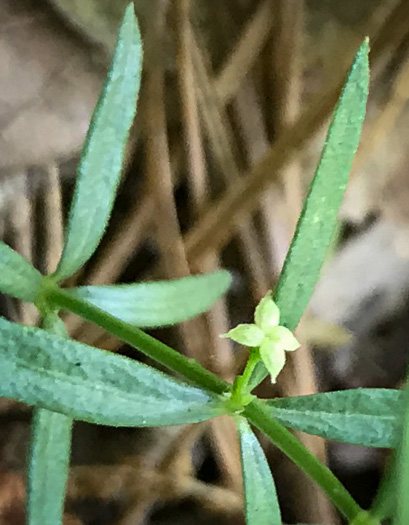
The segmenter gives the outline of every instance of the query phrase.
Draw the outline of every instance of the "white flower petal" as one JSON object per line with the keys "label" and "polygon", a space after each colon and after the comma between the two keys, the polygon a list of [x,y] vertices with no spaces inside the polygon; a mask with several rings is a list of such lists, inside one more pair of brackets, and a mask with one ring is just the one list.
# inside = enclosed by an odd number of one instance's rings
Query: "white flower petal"
{"label": "white flower petal", "polygon": [[282,370],[285,364],[285,352],[279,344],[278,346],[273,342],[266,338],[260,346],[260,354],[261,358],[269,373],[271,377],[271,382],[275,383],[277,377]]}
{"label": "white flower petal", "polygon": [[240,324],[235,328],[231,330],[226,334],[224,334],[220,337],[229,338],[245,346],[251,347],[255,347],[259,346],[262,342],[264,338],[264,334],[262,330],[253,324]]}
{"label": "white flower petal", "polygon": [[273,300],[271,292],[269,292],[260,302],[256,308],[254,317],[256,326],[265,331],[272,327],[277,326],[279,322],[279,317],[280,315],[278,307]]}
{"label": "white flower petal", "polygon": [[299,348],[300,344],[295,337],[291,331],[285,327],[281,326],[276,326],[269,329],[266,335],[274,344],[279,345],[283,350],[288,351],[293,351]]}

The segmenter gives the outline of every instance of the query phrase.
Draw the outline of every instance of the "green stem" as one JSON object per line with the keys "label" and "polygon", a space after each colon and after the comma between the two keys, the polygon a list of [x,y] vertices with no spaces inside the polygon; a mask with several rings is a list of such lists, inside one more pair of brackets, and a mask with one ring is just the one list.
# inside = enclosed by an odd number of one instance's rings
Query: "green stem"
{"label": "green stem", "polygon": [[246,394],[250,393],[249,385],[252,375],[257,364],[261,361],[260,356],[258,351],[252,350],[244,371],[242,375],[241,390],[242,393]]}
{"label": "green stem", "polygon": [[[204,368],[195,361],[187,358],[138,329],[125,323],[65,291],[55,287],[50,287],[46,293],[47,301],[59,307],[70,311],[102,327],[115,336],[134,347],[172,371],[191,381],[196,385],[218,394],[231,391],[231,386]],[[358,505],[330,470],[313,455],[283,426],[273,418],[261,400],[254,400],[245,408],[243,413],[252,423],[269,437],[273,443],[277,446],[323,489],[334,504],[350,521],[367,515]]]}
{"label": "green stem", "polygon": [[396,509],[398,497],[397,498],[398,490],[396,471],[399,464],[397,457],[396,450],[387,469],[387,470],[382,479],[375,499],[369,512],[378,522],[392,517]]}
{"label": "green stem", "polygon": [[187,358],[171,348],[140,330],[112,316],[81,299],[55,286],[49,286],[44,293],[47,301],[60,308],[68,310],[91,322],[96,324],[164,366],[170,370],[190,381],[196,385],[215,393],[220,394],[230,391],[231,385],[203,367],[196,360]]}
{"label": "green stem", "polygon": [[[289,431],[271,416],[267,408],[262,401],[257,399],[250,403],[245,409],[243,415],[260,430],[269,437],[272,442],[321,487],[338,510],[351,522],[359,517],[367,514],[359,506],[341,483],[326,466],[322,463]],[[357,524],[362,522],[356,521]]]}
{"label": "green stem", "polygon": [[356,517],[351,523],[351,525],[380,525],[380,520],[376,517],[367,512],[364,511]]}
{"label": "green stem", "polygon": [[237,376],[233,384],[231,395],[232,408],[235,405],[241,409],[252,401],[255,396],[251,394],[251,386],[250,384],[254,369],[260,361],[260,358],[258,350],[252,349],[246,366],[242,375]]}

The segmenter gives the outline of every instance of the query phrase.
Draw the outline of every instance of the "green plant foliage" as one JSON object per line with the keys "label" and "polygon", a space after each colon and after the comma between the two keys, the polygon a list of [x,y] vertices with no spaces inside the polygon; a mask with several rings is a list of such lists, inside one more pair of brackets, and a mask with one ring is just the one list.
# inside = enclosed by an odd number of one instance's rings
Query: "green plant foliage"
{"label": "green plant foliage", "polygon": [[27,513],[29,525],[60,525],[62,521],[64,499],[69,463],[71,444],[72,419],[62,414],[57,413],[42,409],[37,409],[34,414],[32,425],[32,436],[30,450],[29,477],[28,482],[28,498]]}
{"label": "green plant foliage", "polygon": [[355,389],[343,391],[303,396],[269,400],[267,404],[271,409],[271,414],[284,425],[293,429],[320,436],[329,439],[372,447],[393,447],[397,445],[401,431],[404,412],[404,392],[398,390],[382,389]]}
{"label": "green plant foliage", "polygon": [[267,370],[263,362],[259,361],[255,366],[253,371],[252,372],[248,385],[248,390],[251,391],[259,385],[268,374]]}
{"label": "green plant foliage", "polygon": [[[62,522],[63,508],[69,464],[73,420],[65,415],[39,408],[35,408],[33,415],[28,476],[28,498],[27,513],[29,525],[60,525]],[[52,333],[67,339],[68,335],[65,325],[55,312],[50,312],[43,321],[43,328]]]}
{"label": "green plant foliage", "polygon": [[[73,419],[113,426],[156,426],[195,423],[228,413],[234,416],[238,424],[244,481],[247,524],[252,525],[281,525],[281,517],[273,478],[262,449],[248,422],[254,425],[319,485],[351,525],[378,525],[378,518],[362,510],[332,472],[311,453],[285,426],[345,442],[387,447],[396,445],[401,430],[405,404],[402,392],[383,389],[365,389],[265,401],[249,394],[267,373],[259,357],[267,359],[274,379],[283,364],[284,351],[295,349],[298,345],[290,331],[295,328],[310,298],[335,227],[337,215],[360,136],[368,89],[368,41],[364,42],[358,51],[333,117],[323,154],[303,210],[275,295],[276,306],[269,294],[256,310],[254,327],[232,331],[230,335],[253,348],[246,370],[232,386],[193,360],[182,355],[134,326],[153,327],[185,320],[207,309],[228,287],[230,279],[226,271],[172,282],[114,286],[82,287],[68,291],[59,288],[56,282],[75,273],[93,254],[106,228],[119,182],[126,143],[133,120],[140,81],[142,51],[140,37],[131,3],[121,25],[116,51],[108,78],[94,114],[79,167],[79,176],[70,213],[67,237],[61,260],[54,275],[44,278],[8,246],[0,243],[0,289],[15,297],[36,303],[43,317],[43,329],[23,327],[0,318],[0,394],[35,406],[29,474],[28,517],[29,525],[61,525]],[[197,386],[190,386],[136,361],[68,340],[64,325],[58,316],[59,309],[67,309],[97,324]],[[409,422],[407,418],[395,479],[400,497],[395,525],[406,525],[409,521]],[[391,508],[389,495],[379,498],[379,512]],[[271,349],[282,352],[278,364],[271,357]]]}
{"label": "green plant foliage", "polygon": [[45,316],[42,322],[42,328],[48,332],[66,339],[69,339],[69,335],[66,326],[62,320],[59,316],[57,312],[51,311]]}
{"label": "green plant foliage", "polygon": [[237,422],[239,433],[242,467],[245,492],[245,501],[246,519],[247,525],[281,525],[281,515],[274,482],[267,460],[261,447],[256,437],[247,422],[244,418],[238,418]]}
{"label": "green plant foliage", "polygon": [[266,435],[271,441],[276,446],[316,483],[323,489],[329,499],[348,521],[352,521],[363,512],[362,510],[339,480],[334,475],[317,457],[306,448],[294,434],[287,429],[275,418],[271,416],[271,410],[264,400],[255,399],[245,407],[243,414],[248,420],[253,425]]}
{"label": "green plant foliage", "polygon": [[403,429],[398,449],[396,460],[396,465],[394,474],[396,475],[396,499],[396,513],[393,521],[393,525],[407,525],[409,522],[409,500],[408,496],[409,492],[409,405],[408,401],[409,399],[408,392],[406,389],[405,394],[405,413]]}
{"label": "green plant foliage", "polygon": [[94,423],[118,426],[158,426],[199,422],[225,413],[224,402],[201,390],[176,381],[156,370],[133,360],[53,335],[40,329],[23,327],[0,318],[0,394],[30,404],[68,415],[76,419]]}
{"label": "green plant foliage", "polygon": [[282,323],[292,331],[296,327],[309,301],[319,276],[326,252],[334,232],[339,208],[341,204],[354,157],[358,146],[365,114],[369,82],[369,71],[368,58],[369,46],[366,39],[359,49],[349,73],[330,126],[321,159],[304,205],[289,252],[286,258],[274,298],[280,310]]}
{"label": "green plant foliage", "polygon": [[41,284],[42,276],[37,270],[20,255],[3,242],[0,241],[0,291],[14,297],[24,301],[33,302]]}
{"label": "green plant foliage", "polygon": [[397,498],[399,493],[396,474],[398,465],[396,461],[396,450],[389,462],[389,464],[386,469],[386,471],[381,482],[370,512],[371,516],[378,519],[378,523],[385,519],[391,518],[395,513],[397,506]]}
{"label": "green plant foliage", "polygon": [[107,80],[93,116],[79,166],[77,183],[70,213],[67,237],[61,260],[55,273],[56,279],[60,280],[73,274],[88,260],[95,250],[105,230],[112,208],[119,181],[124,154],[130,128],[133,122],[136,110],[136,101],[140,85],[142,58],[142,48],[140,35],[134,13],[133,3],[127,9],[120,30],[115,55]]}
{"label": "green plant foliage", "polygon": [[185,378],[191,383],[216,394],[224,394],[229,391],[231,385],[213,373],[207,370],[194,359],[189,358],[136,327],[128,324],[93,306],[82,299],[75,297],[69,293],[55,286],[50,286],[46,292],[46,300],[55,308],[69,311],[101,327],[135,349],[143,353],[152,360],[162,365],[172,372]]}
{"label": "green plant foliage", "polygon": [[148,328],[169,325],[187,320],[205,311],[226,292],[231,281],[229,273],[225,271],[218,271],[210,274],[171,281],[109,286],[89,286],[76,288],[68,291],[115,317],[135,326]]}

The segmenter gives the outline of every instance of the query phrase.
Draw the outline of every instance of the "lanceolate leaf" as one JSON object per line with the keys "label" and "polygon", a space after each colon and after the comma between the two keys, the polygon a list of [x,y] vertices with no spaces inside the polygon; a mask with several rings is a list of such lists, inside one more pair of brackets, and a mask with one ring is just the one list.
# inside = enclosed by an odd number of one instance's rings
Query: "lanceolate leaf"
{"label": "lanceolate leaf", "polygon": [[179,280],[125,285],[105,286],[90,286],[76,288],[68,291],[127,323],[141,327],[155,327],[173,324],[189,319],[209,309],[211,305],[225,293],[230,283],[230,277],[227,271],[218,271],[211,274],[194,277],[187,277]]}
{"label": "lanceolate leaf", "polygon": [[72,419],[62,414],[42,409],[36,409],[32,423],[32,439],[30,449],[30,455],[28,489],[28,499],[27,512],[29,525],[60,525],[62,521],[66,483],[68,474],[71,442]]}
{"label": "lanceolate leaf", "polygon": [[134,119],[136,108],[136,101],[140,84],[142,57],[141,39],[134,13],[133,3],[127,9],[120,29],[116,51],[107,81],[93,116],[79,166],[78,179],[71,208],[67,236],[62,258],[55,273],[56,277],[60,280],[73,274],[91,257],[103,234],[111,212],[120,177],[125,148],[130,128]]}
{"label": "lanceolate leaf", "polygon": [[368,54],[369,50],[368,41],[365,40],[358,51],[333,116],[320,162],[302,211],[291,246],[282,271],[274,299],[280,310],[282,323],[292,330],[297,326],[314,290],[325,255],[335,229],[338,211],[341,204],[354,157],[358,146],[366,107],[369,79]]}
{"label": "lanceolate leaf", "polygon": [[219,398],[210,396],[206,392],[179,382],[152,368],[129,359],[50,334],[40,329],[25,327],[0,319],[0,395],[71,416],[75,419],[101,424],[120,426],[157,426],[198,422],[209,419],[225,412],[224,404]]}
{"label": "lanceolate leaf", "polygon": [[238,424],[244,485],[245,493],[244,492],[247,525],[281,525],[281,521],[280,510],[273,478],[270,469],[263,451],[255,435],[244,418],[239,418]]}
{"label": "lanceolate leaf", "polygon": [[398,443],[403,423],[404,405],[404,392],[398,390],[382,389],[355,389],[350,390],[296,397],[290,397],[271,400],[267,402],[271,410],[271,414],[285,426],[329,439],[372,447],[394,447]]}
{"label": "lanceolate leaf", "polygon": [[30,302],[34,302],[36,295],[41,284],[42,276],[37,270],[20,255],[4,243],[0,241],[0,292],[5,293],[21,300]]}
{"label": "lanceolate leaf", "polygon": [[267,370],[263,362],[259,361],[254,368],[249,383],[249,391],[253,390],[258,385],[263,381],[268,374]]}
{"label": "lanceolate leaf", "polygon": [[[27,507],[28,525],[61,525],[62,521],[71,447],[72,419],[62,414],[46,410],[38,407],[34,412],[31,427],[30,455],[28,473],[28,503]],[[68,338],[67,332],[64,324],[57,314],[49,313],[43,322],[43,326],[50,332]]]}

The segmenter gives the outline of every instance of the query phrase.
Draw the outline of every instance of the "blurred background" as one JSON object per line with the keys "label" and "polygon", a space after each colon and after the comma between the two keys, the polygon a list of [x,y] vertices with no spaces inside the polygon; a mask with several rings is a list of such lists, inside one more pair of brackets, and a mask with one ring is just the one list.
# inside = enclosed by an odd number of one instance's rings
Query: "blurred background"
{"label": "blurred background", "polygon": [[[337,234],[311,304],[297,331],[303,348],[289,356],[290,362],[274,386],[267,381],[257,390],[260,396],[300,395],[356,387],[401,387],[408,359],[409,285],[409,0],[136,0],[135,5],[144,39],[144,71],[137,118],[132,132],[120,191],[109,228],[94,258],[66,284],[102,284],[176,278],[227,267],[234,276],[229,294],[206,315],[172,329],[152,333],[228,380],[242,368],[247,356],[219,335],[239,322],[250,322],[255,305],[277,280],[305,194],[319,157],[332,110],[356,50],[365,35],[370,35],[372,76],[368,112],[361,143],[340,217]],[[81,145],[112,54],[117,30],[127,0],[0,0],[0,237],[44,272],[54,271],[62,249],[63,231]],[[220,524],[243,523],[241,472],[236,432],[231,420],[221,418],[200,425],[162,429],[115,429],[76,424],[64,525]],[[26,406],[0,398],[0,525],[24,524],[25,460],[31,412]],[[333,469],[363,507],[370,504],[389,456],[387,451],[332,443],[300,433],[302,442]],[[341,519],[319,490],[273,447],[262,441],[276,480],[285,523],[342,524]],[[100,329],[73,316],[65,317],[71,336],[86,343],[140,359],[134,352]],[[28,325],[39,321],[35,310],[1,296],[0,314]]]}

